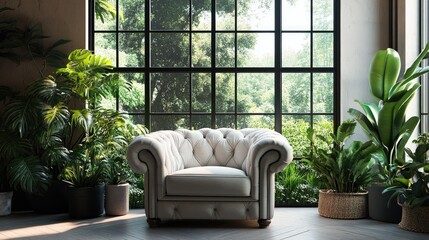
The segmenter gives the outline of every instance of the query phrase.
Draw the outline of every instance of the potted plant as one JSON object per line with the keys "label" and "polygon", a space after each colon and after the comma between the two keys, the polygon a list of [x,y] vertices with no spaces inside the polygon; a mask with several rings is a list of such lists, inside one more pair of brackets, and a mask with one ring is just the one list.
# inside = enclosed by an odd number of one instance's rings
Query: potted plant
{"label": "potted plant", "polygon": [[126,170],[129,168],[125,159],[119,156],[108,159],[108,166],[106,182],[106,198],[105,207],[106,215],[117,216],[124,215],[128,213],[129,209],[129,195],[130,185],[128,181],[132,173]]}
{"label": "potted plant", "polygon": [[[54,90],[55,86],[45,75],[46,66],[58,66],[66,56],[56,48],[68,42],[67,40],[59,40],[47,47],[43,47],[42,40],[48,37],[42,35],[40,24],[19,28],[16,20],[1,17],[0,22],[0,57],[13,61],[18,64],[22,61],[31,61],[39,73],[38,80],[32,82],[23,93],[14,92],[7,86],[0,86],[0,98],[4,103],[1,110],[0,129],[0,164],[3,172],[1,175],[3,187],[25,192],[31,196],[37,196],[37,199],[31,199],[30,204],[34,203],[42,196],[58,190],[57,177],[63,161],[67,156],[67,152],[61,145],[60,130],[49,127],[44,118],[43,113],[47,106],[55,104],[58,96]],[[64,212],[64,205],[62,199],[50,201],[44,199],[38,203],[43,203],[51,213],[56,212]],[[0,13],[13,10],[9,8],[1,8]],[[51,194],[51,197],[61,196],[61,194]],[[53,185],[56,190],[51,190]]]}
{"label": "potted plant", "polygon": [[[312,128],[308,129],[307,136],[311,143],[312,152],[308,159],[304,159],[320,176],[321,182],[327,188],[319,191],[319,197],[318,210],[320,215],[328,218],[351,219],[366,218],[368,213],[367,204],[367,193],[364,188],[372,181],[372,177],[371,169],[374,164],[373,154],[378,150],[378,146],[375,145],[370,141],[363,143],[359,141],[354,141],[346,148],[345,143],[353,134],[356,126],[356,122],[351,120],[345,120],[338,128],[336,134],[331,134],[332,142],[328,141],[325,137],[316,134]],[[315,143],[320,140],[325,146]]]}
{"label": "potted plant", "polygon": [[412,141],[418,145],[413,153],[409,148],[405,149],[412,161],[402,161],[398,163],[398,167],[400,175],[399,177],[395,178],[394,184],[385,190],[385,192],[393,191],[392,197],[393,199],[397,198],[402,208],[402,218],[399,226],[403,229],[412,231],[429,233],[429,160],[428,156],[429,148],[429,133],[422,133],[416,140]]}
{"label": "potted plant", "polygon": [[407,108],[421,85],[415,79],[429,71],[429,67],[419,68],[420,63],[429,50],[429,43],[410,67],[405,71],[402,80],[398,80],[400,72],[401,63],[399,54],[394,49],[389,49],[378,51],[375,55],[371,64],[369,81],[372,95],[377,102],[364,103],[358,102],[364,111],[362,112],[352,108],[348,111],[358,122],[366,134],[376,145],[380,146],[380,151],[376,154],[377,160],[378,172],[376,180],[377,185],[370,186],[368,189],[369,193],[369,214],[371,218],[382,221],[391,222],[400,222],[401,208],[397,205],[388,206],[387,202],[390,196],[382,194],[383,190],[392,183],[397,174],[397,161],[401,161],[405,156],[404,149],[412,133],[416,128],[420,119],[416,116],[406,119]]}

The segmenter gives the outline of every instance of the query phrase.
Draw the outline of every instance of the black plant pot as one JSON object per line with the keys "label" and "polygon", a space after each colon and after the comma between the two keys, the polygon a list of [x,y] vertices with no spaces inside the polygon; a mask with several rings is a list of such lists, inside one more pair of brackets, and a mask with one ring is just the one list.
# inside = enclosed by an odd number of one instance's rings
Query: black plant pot
{"label": "black plant pot", "polygon": [[104,200],[105,188],[104,184],[91,187],[76,187],[72,186],[68,187],[69,209],[69,216],[72,218],[77,218],[81,219],[86,218],[93,218],[101,216],[104,212]]}
{"label": "black plant pot", "polygon": [[37,213],[45,214],[49,214],[66,213],[68,209],[67,187],[71,185],[62,181],[54,180],[45,194],[43,196],[35,195],[29,195],[28,197],[33,210]]}
{"label": "black plant pot", "polygon": [[371,218],[375,220],[386,222],[395,223],[400,223],[402,214],[402,209],[400,205],[398,205],[396,199],[392,199],[388,205],[389,200],[393,192],[382,193],[386,187],[386,186],[373,185],[368,187],[369,216]]}

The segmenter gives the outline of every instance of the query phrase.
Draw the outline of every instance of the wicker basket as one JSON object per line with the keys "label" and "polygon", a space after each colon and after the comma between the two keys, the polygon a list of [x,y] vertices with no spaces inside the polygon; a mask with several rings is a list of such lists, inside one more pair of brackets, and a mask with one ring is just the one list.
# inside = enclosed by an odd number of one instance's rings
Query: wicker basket
{"label": "wicker basket", "polygon": [[319,193],[319,197],[318,210],[320,215],[324,217],[330,218],[341,219],[353,219],[368,218],[368,192],[358,193],[336,193],[332,191],[320,190]]}
{"label": "wicker basket", "polygon": [[425,206],[413,208],[409,207],[411,206],[402,205],[402,218],[400,223],[399,224],[400,228],[410,231],[426,233],[429,233],[429,206]]}

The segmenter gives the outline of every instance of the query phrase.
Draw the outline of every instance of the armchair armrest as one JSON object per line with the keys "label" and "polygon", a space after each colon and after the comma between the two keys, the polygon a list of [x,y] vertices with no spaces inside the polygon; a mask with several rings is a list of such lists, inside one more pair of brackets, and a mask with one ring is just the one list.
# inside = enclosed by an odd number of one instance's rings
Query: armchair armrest
{"label": "armchair armrest", "polygon": [[[156,161],[150,165],[152,165],[157,168],[156,170],[160,176],[164,177],[168,174],[178,170],[183,169],[183,161],[178,151],[176,142],[179,141],[181,136],[173,131],[159,131],[143,136],[139,136],[133,139],[133,140],[129,145],[127,151],[127,159],[130,166],[135,172],[143,174],[152,171],[148,167],[147,161]],[[146,155],[141,152],[145,150],[154,156],[153,158],[143,157]]]}

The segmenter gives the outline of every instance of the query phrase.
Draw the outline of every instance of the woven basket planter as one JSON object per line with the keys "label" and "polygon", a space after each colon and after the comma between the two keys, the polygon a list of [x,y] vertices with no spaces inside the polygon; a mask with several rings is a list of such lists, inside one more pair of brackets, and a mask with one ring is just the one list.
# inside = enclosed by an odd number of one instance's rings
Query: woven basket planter
{"label": "woven basket planter", "polygon": [[331,191],[323,190],[319,190],[319,197],[318,210],[320,215],[324,217],[330,218],[341,219],[353,219],[368,218],[368,192],[360,193],[336,193]]}
{"label": "woven basket planter", "polygon": [[404,229],[405,230],[424,233],[429,233],[429,206],[425,206],[412,208],[408,206],[404,205],[402,205],[402,218],[400,223],[399,224],[400,228]]}

